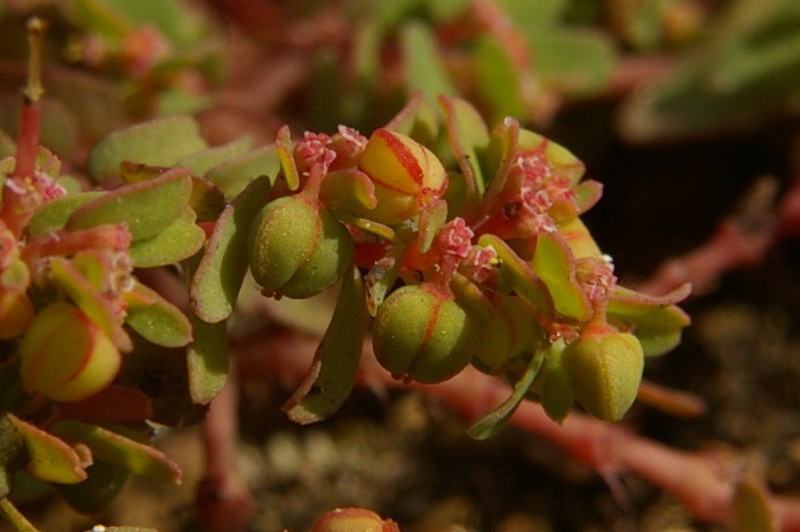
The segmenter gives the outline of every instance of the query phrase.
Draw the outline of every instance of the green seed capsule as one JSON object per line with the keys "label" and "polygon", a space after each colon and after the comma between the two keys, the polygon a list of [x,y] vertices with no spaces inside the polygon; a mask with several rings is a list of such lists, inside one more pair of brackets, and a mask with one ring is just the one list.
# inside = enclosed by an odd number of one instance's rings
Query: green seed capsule
{"label": "green seed capsule", "polygon": [[324,207],[317,207],[293,196],[279,198],[267,204],[255,218],[249,241],[249,264],[254,277],[264,291],[298,299],[310,297],[335,284],[343,275],[352,258],[354,245],[352,237],[345,227]]}
{"label": "green seed capsule", "polygon": [[437,383],[447,380],[459,373],[469,363],[478,340],[477,329],[466,312],[450,296],[438,292],[436,288],[424,284],[403,287],[392,293],[380,307],[373,325],[373,343],[375,354],[381,365],[396,377],[426,383]]}
{"label": "green seed capsule", "polygon": [[569,378],[578,401],[587,412],[600,419],[608,421],[616,421],[622,418],[636,398],[643,370],[644,362],[643,350],[637,338],[631,334],[602,329],[601,331],[585,333],[576,341],[568,345],[562,353],[562,364]]}

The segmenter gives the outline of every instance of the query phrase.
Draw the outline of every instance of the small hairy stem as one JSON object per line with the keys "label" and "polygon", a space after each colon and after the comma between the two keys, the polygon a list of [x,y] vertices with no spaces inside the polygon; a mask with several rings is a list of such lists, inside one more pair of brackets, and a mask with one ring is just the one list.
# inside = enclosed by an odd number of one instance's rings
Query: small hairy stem
{"label": "small hairy stem", "polygon": [[41,46],[42,34],[45,30],[46,26],[42,19],[32,18],[28,23],[28,31],[30,52],[28,66],[28,79],[27,84],[23,91],[23,101],[19,140],[17,146],[15,175],[21,177],[32,176],[35,170],[35,162],[38,149],[40,126],[40,109],[39,102],[44,92],[41,82]]}

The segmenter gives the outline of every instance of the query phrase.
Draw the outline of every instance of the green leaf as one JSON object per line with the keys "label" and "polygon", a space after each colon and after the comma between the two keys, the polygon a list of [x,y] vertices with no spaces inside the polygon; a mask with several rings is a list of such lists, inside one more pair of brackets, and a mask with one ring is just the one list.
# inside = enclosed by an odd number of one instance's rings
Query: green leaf
{"label": "green leaf", "polygon": [[36,238],[61,229],[66,225],[68,219],[75,210],[85,204],[97,199],[105,194],[105,192],[99,191],[89,191],[70,194],[56,198],[45,203],[32,219],[27,228],[28,234],[30,238]]}
{"label": "green leaf", "polygon": [[275,145],[269,145],[250,152],[241,156],[221,163],[207,171],[204,177],[220,188],[228,199],[236,197],[247,185],[258,177],[264,175],[269,176],[273,183],[281,167],[279,154]]}
{"label": "green leaf", "polygon": [[301,424],[314,423],[326,419],[342,405],[349,395],[353,387],[363,348],[364,324],[366,317],[365,293],[360,273],[354,266],[344,278],[340,295],[329,326],[316,352],[309,373],[283,408],[291,420]]}
{"label": "green leaf", "polygon": [[467,212],[475,208],[480,197],[486,189],[486,181],[480,162],[488,149],[490,142],[490,134],[487,126],[477,109],[465,100],[442,96],[437,99],[444,112],[449,141],[467,186]]}
{"label": "green leaf", "polygon": [[774,0],[750,1],[740,0],[732,5],[714,27],[705,44],[689,55],[668,73],[632,95],[622,109],[620,127],[627,140],[635,142],[650,142],[713,134],[760,123],[767,119],[781,117],[787,112],[798,113],[794,103],[800,91],[800,4],[793,0]]}
{"label": "green leaf", "polygon": [[419,242],[419,248],[420,252],[425,253],[430,250],[437,233],[445,224],[447,220],[448,208],[448,203],[440,199],[434,201],[423,209],[420,215]]}
{"label": "green leaf", "polygon": [[253,142],[251,137],[245,136],[228,143],[224,145],[212,147],[198,152],[193,153],[179,160],[175,165],[187,167],[194,176],[202,176],[211,169],[222,163],[243,155],[250,150]]}
{"label": "green leaf", "polygon": [[284,125],[279,129],[276,140],[275,146],[280,162],[280,166],[285,180],[288,187],[291,191],[296,191],[299,187],[299,173],[293,155],[293,144],[288,126]]}
{"label": "green leaf", "polygon": [[181,347],[186,345],[192,340],[192,329],[188,318],[175,306],[163,298],[160,294],[137,281],[132,291],[125,294],[125,300],[128,305],[125,323],[144,338],[153,343],[167,347]]}
{"label": "green leaf", "polygon": [[500,280],[498,290],[504,293],[515,291],[540,311],[550,316],[554,311],[553,302],[547,287],[536,275],[527,263],[520,258],[504,241],[494,235],[484,234],[478,239],[478,245],[494,249],[501,262],[499,269]]}
{"label": "green leaf", "polygon": [[561,356],[565,346],[564,339],[560,339],[549,347],[544,364],[541,369],[538,379],[541,383],[540,392],[540,401],[548,417],[560,424],[571,410],[575,400],[575,394],[569,379],[563,367]]}
{"label": "green leaf", "polygon": [[507,14],[509,19],[526,35],[540,31],[544,28],[556,26],[562,19],[571,0],[540,0],[524,2],[516,0],[494,0]]}
{"label": "green leaf", "polygon": [[519,75],[510,59],[506,50],[496,39],[489,37],[483,37],[478,40],[475,45],[474,57],[478,80],[483,97],[491,106],[495,121],[508,116],[523,118],[525,114],[525,104],[521,96]]}
{"label": "green leaf", "polygon": [[548,87],[568,97],[585,97],[593,95],[605,89],[610,82],[617,61],[612,42],[605,34],[583,30],[572,30],[561,28],[556,31],[537,31],[526,36],[535,60],[535,75]]}
{"label": "green leaf", "polygon": [[260,210],[268,201],[271,186],[269,178],[263,176],[254,181],[229,205],[222,212],[206,245],[205,250],[192,280],[189,292],[191,308],[200,319],[209,323],[215,323],[226,319],[233,310],[248,267],[247,254],[247,243],[253,221]]}
{"label": "green leaf", "polygon": [[575,267],[573,255],[568,246],[557,235],[546,233],[541,233],[537,236],[535,253],[532,263],[533,269],[538,277],[546,284],[553,299],[556,311],[566,316],[582,321],[588,320],[592,311],[589,301],[575,278]]}
{"label": "green leaf", "polygon": [[487,439],[495,435],[506,426],[511,417],[525,397],[541,367],[545,357],[545,351],[539,350],[531,359],[525,372],[515,384],[511,395],[493,410],[467,429],[467,434],[474,439],[481,440]]}
{"label": "green leaf", "polygon": [[98,198],[83,205],[74,211],[65,225],[68,230],[84,229],[104,224],[125,223],[134,241],[157,235],[178,219],[189,200],[192,187],[191,177],[187,170],[182,168],[176,168],[167,171],[153,179],[120,187],[109,192]]}
{"label": "green leaf", "polygon": [[610,321],[633,328],[632,332],[639,340],[646,356],[656,356],[670,351],[680,343],[683,328],[687,327],[691,321],[689,316],[682,310],[674,304],[688,296],[690,289],[688,284],[663,297],[654,297],[637,293],[632,290],[617,286],[608,303],[607,314]]}
{"label": "green leaf", "polygon": [[401,44],[407,90],[411,93],[417,90],[421,90],[429,101],[433,101],[440,95],[453,95],[458,94],[448,76],[432,28],[420,22],[412,21],[404,24],[400,30],[399,40]]}
{"label": "green leaf", "polygon": [[123,466],[134,474],[177,485],[181,483],[181,470],[177,464],[159,450],[102,427],[81,422],[69,420],[56,422],[51,429],[54,434],[72,443],[82,443],[89,447],[95,457],[108,463]]}
{"label": "green leaf", "polygon": [[193,315],[189,315],[194,334],[194,340],[189,346],[187,350],[188,386],[190,395],[194,403],[204,405],[209,403],[217,395],[224,385],[228,377],[229,367],[227,324],[224,320],[213,324],[205,322]]}
{"label": "green leaf", "polygon": [[29,458],[26,469],[28,473],[40,479],[50,482],[65,484],[72,484],[80,482],[86,479],[87,475],[80,458],[74,449],[61,439],[11,414],[5,414],[24,440]]}
{"label": "green leaf", "polygon": [[179,217],[166,227],[158,234],[147,238],[136,240],[131,244],[130,253],[136,267],[145,268],[164,266],[177,263],[194,255],[201,249],[205,241],[206,235],[202,228],[195,224],[196,216],[193,210],[186,205]]}
{"label": "green leaf", "polygon": [[199,128],[195,120],[191,117],[178,115],[160,118],[138,124],[112,133],[99,142],[91,152],[87,164],[90,177],[97,182],[107,177],[119,175],[120,165],[124,160],[155,166],[172,166],[186,156],[206,149],[208,145],[200,135]]}

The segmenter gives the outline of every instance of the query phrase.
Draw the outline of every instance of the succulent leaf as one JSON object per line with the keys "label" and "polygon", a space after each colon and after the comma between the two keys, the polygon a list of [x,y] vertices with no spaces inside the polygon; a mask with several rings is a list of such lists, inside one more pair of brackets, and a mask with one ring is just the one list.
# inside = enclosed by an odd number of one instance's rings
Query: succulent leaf
{"label": "succulent leaf", "polygon": [[271,187],[269,178],[263,176],[250,183],[234,201],[225,208],[218,218],[193,277],[189,292],[191,308],[199,318],[209,323],[215,323],[226,319],[233,310],[248,267],[247,254],[248,237],[256,216],[264,206]]}
{"label": "succulent leaf", "polygon": [[73,484],[81,482],[86,479],[87,475],[80,458],[74,449],[61,439],[11,414],[6,414],[7,417],[24,440],[28,455],[27,472],[39,479],[60,484]]}
{"label": "succulent leaf", "polygon": [[313,423],[326,419],[342,405],[349,395],[353,387],[363,347],[364,325],[366,314],[365,294],[361,276],[357,268],[352,268],[349,275],[345,275],[336,308],[324,336],[319,345],[310,372],[283,408],[291,420],[303,424]]}

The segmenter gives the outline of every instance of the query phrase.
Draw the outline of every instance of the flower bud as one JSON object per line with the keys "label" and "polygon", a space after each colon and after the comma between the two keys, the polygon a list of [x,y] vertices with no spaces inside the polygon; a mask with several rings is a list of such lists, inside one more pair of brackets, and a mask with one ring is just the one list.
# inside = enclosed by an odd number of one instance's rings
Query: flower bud
{"label": "flower bud", "polygon": [[616,421],[622,418],[636,398],[643,370],[644,360],[643,350],[639,341],[634,335],[615,331],[608,326],[594,327],[590,325],[580,338],[566,347],[563,352],[561,361],[574,390],[577,400],[586,411],[597,418],[607,421]]}
{"label": "flower bud", "polygon": [[75,306],[66,302],[56,302],[34,316],[19,346],[23,387],[27,393],[40,393],[56,401],[69,402],[78,401],[94,395],[110,384],[117,374],[121,363],[120,352],[114,343],[102,329]]}
{"label": "flower bud", "polygon": [[378,129],[371,136],[359,160],[359,168],[374,181],[377,206],[373,209],[357,214],[387,225],[393,225],[416,215],[427,202],[442,195],[446,191],[448,179],[446,171],[437,157],[423,145],[407,136],[385,129]]}
{"label": "flower bud", "polygon": [[293,298],[309,298],[333,285],[342,277],[347,266],[352,259],[354,246],[352,237],[346,228],[324,207],[313,206],[295,196],[278,198],[266,205],[256,217],[249,238],[249,264],[254,277],[266,293],[274,293]]}
{"label": "flower bud", "polygon": [[442,293],[434,286],[424,284],[404,286],[392,293],[379,308],[373,326],[373,346],[376,357],[381,365],[396,377],[426,383],[436,383],[444,381],[458,374],[469,363],[478,341],[477,329],[465,310],[454,301],[451,295]]}

